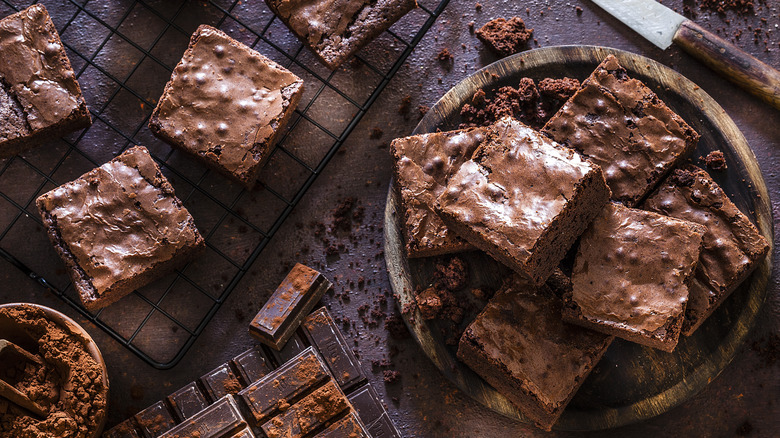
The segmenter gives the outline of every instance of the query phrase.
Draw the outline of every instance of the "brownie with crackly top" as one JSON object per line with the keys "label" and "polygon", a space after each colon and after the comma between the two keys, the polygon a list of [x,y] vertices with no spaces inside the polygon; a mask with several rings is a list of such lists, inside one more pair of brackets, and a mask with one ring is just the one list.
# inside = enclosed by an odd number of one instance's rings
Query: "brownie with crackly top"
{"label": "brownie with crackly top", "polygon": [[135,146],[103,165],[39,197],[36,202],[52,244],[65,263],[75,289],[88,310],[95,311],[106,306],[189,261],[204,245],[204,240],[195,225],[193,218],[175,195],[174,190],[144,147]]}
{"label": "brownie with crackly top", "polygon": [[386,30],[404,15],[417,6],[416,0],[265,0],[269,7],[303,43],[307,45],[323,63],[331,69],[334,69],[380,34]]}
{"label": "brownie with crackly top", "polygon": [[614,337],[562,322],[561,318],[562,302],[547,286],[535,287],[516,276],[507,281],[461,336],[457,356],[515,405],[540,428],[549,431],[583,382],[600,359],[612,341]]}
{"label": "brownie with crackly top", "polygon": [[0,20],[0,158],[10,157],[39,144],[45,139],[61,136],[69,132],[88,127],[92,124],[89,112],[73,70],[57,31],[44,5],[36,4],[22,11],[6,17]]}
{"label": "brownie with crackly top", "polygon": [[444,191],[448,180],[473,154],[485,137],[487,130],[482,127],[462,130],[416,135],[393,140],[391,150],[394,161],[394,177],[399,191],[404,217],[403,233],[405,238],[407,255],[411,258],[441,255],[475,249],[472,245],[449,230],[433,209],[436,198]]}
{"label": "brownie with crackly top", "polygon": [[572,273],[572,292],[564,294],[563,320],[668,352],[672,352],[678,343],[689,293],[688,285],[698,262],[706,227],[696,223],[672,218],[656,213],[630,208],[617,203],[607,205],[581,237]]}
{"label": "brownie with crackly top", "polygon": [[580,88],[546,124],[541,131],[560,143],[572,147],[602,167],[612,193],[612,198],[630,207],[636,206],[669,172],[682,159],[694,150],[700,135],[674,112],[649,88],[639,80],[631,78],[613,55],[609,55],[583,83]]}
{"label": "brownie with crackly top", "polygon": [[207,165],[248,187],[252,187],[262,166],[268,159],[279,134],[293,113],[303,93],[303,81],[288,70],[211,26],[202,25],[193,34],[188,47],[166,86],[162,96],[150,119],[149,126],[153,133],[173,146],[198,158]]}
{"label": "brownie with crackly top", "polygon": [[511,117],[506,117],[490,127],[486,139],[479,147],[470,161],[465,162],[449,181],[446,188],[436,201],[435,210],[448,227],[477,247],[531,280],[534,284],[541,285],[557,266],[573,243],[608,201],[610,192],[599,167],[583,159],[574,151],[556,143]]}
{"label": "brownie with crackly top", "polygon": [[761,262],[769,252],[769,244],[759,231],[729,198],[707,172],[693,165],[676,169],[644,203],[642,208],[669,216],[694,222],[706,226],[707,230],[703,237],[703,247],[691,286],[682,329],[685,335],[691,335],[705,320]]}

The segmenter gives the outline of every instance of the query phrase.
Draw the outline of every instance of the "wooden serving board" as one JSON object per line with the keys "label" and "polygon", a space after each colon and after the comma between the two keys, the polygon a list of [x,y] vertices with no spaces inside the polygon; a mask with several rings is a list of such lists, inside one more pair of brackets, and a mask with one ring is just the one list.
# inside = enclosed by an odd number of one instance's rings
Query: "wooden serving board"
{"label": "wooden serving board", "polygon": [[[682,337],[674,353],[667,353],[618,339],[612,345],[566,409],[555,428],[563,430],[595,430],[620,426],[661,414],[697,393],[729,363],[751,327],[764,300],[771,269],[771,249],[770,255],[758,268],[691,337]],[[460,124],[459,110],[479,88],[488,91],[507,85],[516,86],[522,77],[530,77],[537,81],[547,77],[559,78],[567,76],[584,80],[608,54],[614,54],[633,77],[641,80],[702,135],[694,155],[694,163],[714,149],[724,151],[729,169],[724,172],[711,172],[714,178],[741,210],[751,218],[769,242],[773,244],[773,224],[768,192],[755,157],[737,126],[713,99],[693,83],[676,72],[650,59],[624,51],[595,46],[561,46],[533,50],[498,61],[465,79],[443,96],[419,123],[413,134],[454,129]],[[423,350],[447,378],[480,403],[506,416],[527,421],[510,402],[456,358],[457,346],[448,346],[436,322],[427,321],[416,311],[404,314],[405,322]],[[394,294],[401,309],[413,302],[413,292],[417,286],[425,287],[432,279],[435,265],[433,259],[407,259],[400,225],[402,220],[396,188],[391,184],[385,212],[385,257]],[[471,266],[471,285],[497,288],[508,271],[483,253],[469,252],[461,255]]]}

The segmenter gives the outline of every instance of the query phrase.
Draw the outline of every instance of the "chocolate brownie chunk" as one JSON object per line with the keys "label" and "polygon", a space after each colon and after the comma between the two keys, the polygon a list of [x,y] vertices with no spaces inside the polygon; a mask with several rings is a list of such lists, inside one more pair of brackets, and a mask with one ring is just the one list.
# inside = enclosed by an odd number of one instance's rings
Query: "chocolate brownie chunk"
{"label": "chocolate brownie chunk", "polygon": [[405,14],[417,6],[415,0],[265,0],[270,8],[288,27],[291,31],[315,53],[319,59],[331,69],[334,69],[388,28]]}
{"label": "chocolate brownie chunk", "polygon": [[262,166],[270,155],[279,133],[290,118],[303,93],[303,81],[286,69],[213,27],[202,25],[193,34],[188,47],[166,86],[162,96],[150,119],[149,126],[154,134],[177,148],[198,158],[206,164],[248,187],[253,185]]}
{"label": "chocolate brownie chunk", "polygon": [[0,158],[9,157],[42,143],[46,139],[91,126],[91,118],[66,52],[55,27],[44,5],[37,4],[0,20]]}
{"label": "chocolate brownie chunk", "polygon": [[476,36],[489,48],[501,57],[506,57],[521,51],[527,47],[527,42],[532,38],[533,30],[526,28],[524,21],[518,17],[512,17],[511,19],[497,18],[490,21],[476,31]]}
{"label": "chocolate brownie chunk", "polygon": [[630,208],[617,204],[609,204],[582,235],[575,260],[572,277],[573,288],[571,293],[564,294],[565,304],[563,314],[564,320],[641,344],[671,352],[677,346],[689,293],[688,284],[699,259],[705,227],[696,223],[675,219],[655,213]]}
{"label": "chocolate brownie chunk", "polygon": [[713,170],[722,171],[727,169],[726,159],[722,151],[717,150],[715,151],[711,151],[705,158],[705,163],[707,167]]}
{"label": "chocolate brownie chunk", "polygon": [[499,261],[531,279],[537,285],[543,283],[556,267],[575,240],[608,201],[610,193],[599,167],[584,160],[574,151],[559,145],[512,118],[504,118],[489,129],[487,137],[474,154],[449,181],[446,189],[437,200],[435,210],[448,227]]}
{"label": "chocolate brownie chunk", "polygon": [[403,229],[408,257],[424,257],[470,250],[472,246],[449,230],[433,210],[433,205],[437,197],[444,191],[448,179],[469,159],[485,137],[486,129],[472,129],[417,135],[394,140],[391,144],[391,150],[394,160],[394,176],[401,195],[401,203],[404,213],[404,224]]}
{"label": "chocolate brownie chunk", "polygon": [[612,199],[631,207],[636,206],[678,162],[695,148],[699,135],[639,80],[631,78],[613,55],[609,55],[583,83],[581,87],[546,124],[542,132],[561,143],[574,148],[602,167],[612,193]]}
{"label": "chocolate brownie chunk", "polygon": [[741,212],[704,170],[691,165],[681,169],[676,169],[644,203],[643,208],[673,217],[698,223],[708,228],[703,237],[703,247],[693,281],[690,285],[690,292],[683,325],[683,333],[690,336],[701,324],[761,262],[769,252],[769,244],[747,217]]}
{"label": "chocolate brownie chunk", "polygon": [[535,289],[516,276],[506,281],[482,312],[466,330],[461,338],[457,354],[459,358],[514,404],[539,427],[549,431],[583,382],[611,343],[613,337],[564,323],[561,318],[562,302],[546,285]]}
{"label": "chocolate brownie chunk", "polygon": [[193,219],[176,196],[173,189],[145,148],[138,146],[132,148],[105,164],[39,197],[36,202],[51,241],[66,265],[75,289],[88,310],[95,311],[112,303],[190,260],[204,245],[204,241],[197,229]]}

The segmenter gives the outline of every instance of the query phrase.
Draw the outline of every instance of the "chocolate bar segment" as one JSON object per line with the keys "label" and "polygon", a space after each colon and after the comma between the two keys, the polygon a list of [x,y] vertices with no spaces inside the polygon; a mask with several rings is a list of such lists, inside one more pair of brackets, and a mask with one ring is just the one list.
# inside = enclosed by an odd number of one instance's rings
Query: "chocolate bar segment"
{"label": "chocolate bar segment", "polygon": [[271,366],[269,361],[262,352],[256,349],[250,349],[241,354],[233,359],[232,363],[243,382],[247,386],[255,381],[259,380],[271,371]]}
{"label": "chocolate bar segment", "polygon": [[309,346],[301,333],[297,332],[289,338],[279,351],[271,350],[272,355],[278,365],[284,364],[299,354]]}
{"label": "chocolate bar segment", "polygon": [[179,421],[183,421],[191,417],[204,409],[208,406],[207,400],[203,394],[198,388],[195,382],[191,382],[167,397],[168,403]]}
{"label": "chocolate bar segment", "polygon": [[343,393],[335,382],[331,380],[292,406],[281,414],[261,426],[263,430],[269,438],[284,438],[303,437],[322,427],[329,421],[349,409],[350,405]]}
{"label": "chocolate bar segment", "polygon": [[324,431],[314,436],[317,438],[342,438],[346,437],[353,438],[369,438],[371,437],[363,424],[353,411],[343,418],[333,424]]}
{"label": "chocolate bar segment", "polygon": [[135,422],[133,418],[124,421],[108,431],[103,433],[103,438],[141,438],[135,427]]}
{"label": "chocolate bar segment", "polygon": [[142,434],[146,438],[156,438],[160,436],[166,431],[175,426],[175,421],[173,417],[162,401],[159,401],[153,405],[136,414],[135,419]]}
{"label": "chocolate bar segment", "polygon": [[346,391],[364,381],[365,377],[357,360],[327,309],[323,307],[309,315],[302,324],[304,333],[308,339],[319,351],[340,387]]}
{"label": "chocolate bar segment", "polygon": [[250,324],[250,335],[279,351],[295,331],[303,319],[320,299],[326,290],[330,289],[332,285],[321,273],[301,264],[296,264],[278,288]]}
{"label": "chocolate bar segment", "polygon": [[229,394],[236,394],[243,388],[231,369],[228,363],[224,363],[199,379],[211,401],[216,401]]}
{"label": "chocolate bar segment", "polygon": [[395,426],[386,411],[382,416],[368,427],[370,435],[374,438],[400,438],[401,434]]}
{"label": "chocolate bar segment", "polygon": [[249,427],[250,426],[245,426],[245,427],[237,432],[230,436],[230,438],[255,438],[255,435]]}
{"label": "chocolate bar segment", "polygon": [[372,424],[380,418],[385,412],[384,406],[375,391],[371,385],[366,385],[348,395],[348,400],[355,410],[364,424],[368,425]]}
{"label": "chocolate bar segment", "polygon": [[305,392],[330,378],[328,371],[322,360],[313,348],[309,347],[300,354],[279,368],[240,392],[239,395],[246,404],[255,420],[260,423],[276,412],[282,402],[289,404]]}
{"label": "chocolate bar segment", "polygon": [[240,428],[245,428],[247,424],[240,412],[239,408],[236,401],[232,395],[227,395],[218,401],[196,415],[189,420],[170,430],[160,437],[165,438],[182,438],[187,437],[210,438],[220,438],[232,436],[230,434]]}

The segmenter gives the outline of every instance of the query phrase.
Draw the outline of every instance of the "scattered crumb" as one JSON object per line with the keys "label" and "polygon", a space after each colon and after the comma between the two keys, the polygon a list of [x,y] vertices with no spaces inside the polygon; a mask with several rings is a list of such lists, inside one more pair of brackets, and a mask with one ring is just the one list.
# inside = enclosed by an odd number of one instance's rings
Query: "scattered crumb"
{"label": "scattered crumb", "polygon": [[448,63],[452,61],[453,60],[453,56],[450,52],[448,48],[443,48],[438,54],[437,56],[437,60],[443,63]]}
{"label": "scattered crumb", "polygon": [[435,278],[440,281],[445,288],[451,291],[457,291],[463,288],[468,281],[469,268],[465,261],[458,257],[453,257],[447,265],[441,264],[436,264]]}
{"label": "scattered crumb", "polygon": [[724,154],[720,150],[716,150],[709,153],[705,158],[705,163],[708,168],[713,170],[720,171],[726,170],[727,166]]}
{"label": "scattered crumb", "polygon": [[575,9],[577,16],[582,15],[583,11],[583,10],[580,6],[576,6]]}
{"label": "scattered crumb", "polygon": [[385,383],[388,384],[394,384],[400,379],[401,375],[399,371],[395,370],[385,370],[383,373],[383,378]]}
{"label": "scattered crumb", "polygon": [[426,115],[430,108],[428,106],[424,105],[420,105],[418,106],[418,110],[419,112],[421,117],[423,117]]}
{"label": "scattered crumb", "polygon": [[501,57],[509,56],[528,48],[527,42],[532,38],[533,29],[527,29],[523,20],[518,17],[514,17],[508,20],[500,17],[490,21],[476,31],[476,36],[489,48]]}
{"label": "scattered crumb", "polygon": [[731,10],[744,15],[753,13],[754,9],[754,0],[699,0],[699,7],[704,10],[710,10],[725,15],[727,11]]}

